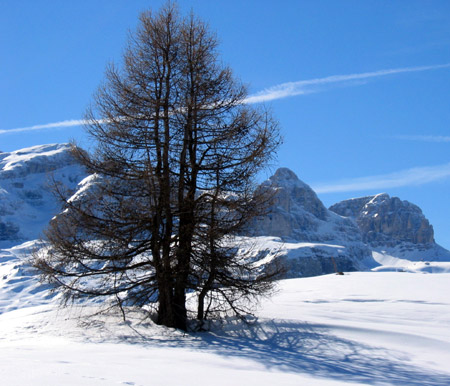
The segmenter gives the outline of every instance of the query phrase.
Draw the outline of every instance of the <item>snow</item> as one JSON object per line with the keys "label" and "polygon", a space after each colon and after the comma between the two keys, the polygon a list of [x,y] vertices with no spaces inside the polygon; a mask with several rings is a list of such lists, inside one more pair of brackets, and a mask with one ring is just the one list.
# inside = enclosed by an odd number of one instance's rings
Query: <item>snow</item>
{"label": "snow", "polygon": [[[62,309],[58,307],[58,299],[49,295],[47,288],[39,283],[32,269],[27,266],[27,256],[36,244],[30,242],[0,252],[0,378],[5,385],[203,385],[344,385],[450,385],[450,273],[433,274],[414,272],[357,272],[280,281],[276,295],[261,302],[256,319],[247,324],[232,318],[212,326],[209,332],[185,333],[155,325],[138,310],[134,311],[125,323],[117,313],[94,315],[98,308],[94,303]],[[434,266],[444,269],[447,263],[433,262]]]}
{"label": "snow", "polygon": [[86,195],[89,190],[92,186],[99,179],[99,175],[97,174],[91,174],[79,182],[77,191],[67,200],[70,204],[70,202],[74,202],[81,199],[84,195]]}
{"label": "snow", "polygon": [[[427,250],[422,253],[423,257],[421,261],[415,261],[412,259],[404,259],[397,257],[386,251],[373,251],[372,253],[375,261],[381,265],[372,269],[375,271],[388,271],[411,272],[434,273],[450,273],[450,262],[434,261],[431,255],[431,259]],[[397,256],[402,254],[396,252]]]}
{"label": "snow", "polygon": [[[441,249],[419,251],[413,256],[407,248],[395,250],[374,250],[374,260],[361,261],[361,265],[373,271],[283,280],[272,298],[262,300],[251,324],[232,318],[212,324],[209,332],[185,333],[155,325],[141,310],[131,310],[127,322],[114,310],[98,315],[100,304],[86,303],[68,308],[59,308],[59,296],[52,294],[48,285],[40,283],[35,271],[28,263],[31,253],[42,245],[33,240],[59,209],[45,183],[48,171],[73,190],[86,173],[68,157],[69,145],[44,145],[9,153],[0,153],[0,220],[18,227],[17,239],[0,241],[0,295],[0,384],[9,386],[22,385],[50,386],[73,385],[268,385],[450,385],[450,262]],[[313,249],[336,257],[346,248],[338,239],[321,242],[293,242],[276,237],[241,238],[241,248],[254,247],[254,259],[260,264],[268,263],[281,254],[292,260],[310,256]],[[331,233],[341,217],[331,214],[329,224],[322,224],[317,231],[322,234]],[[72,200],[84,194],[97,177],[91,175],[81,183]],[[299,180],[285,169],[278,174],[297,186]]]}
{"label": "snow", "polygon": [[[55,169],[62,164],[67,163],[70,145],[66,144],[50,144],[46,145],[40,145],[22,149],[9,153],[2,153],[0,160],[0,169],[2,173],[12,177],[13,173],[18,177],[25,174],[31,170],[35,171],[40,168],[44,167],[48,170]],[[45,171],[43,168],[39,171]]]}
{"label": "snow", "polygon": [[53,180],[70,190],[75,189],[79,181],[86,176],[86,172],[73,158],[70,152],[71,146],[67,144],[51,144],[47,145],[36,146],[9,153],[0,153],[0,224],[6,224],[10,231],[0,235],[0,247],[7,247],[38,238],[53,216],[60,211],[60,205],[53,192],[51,186]]}

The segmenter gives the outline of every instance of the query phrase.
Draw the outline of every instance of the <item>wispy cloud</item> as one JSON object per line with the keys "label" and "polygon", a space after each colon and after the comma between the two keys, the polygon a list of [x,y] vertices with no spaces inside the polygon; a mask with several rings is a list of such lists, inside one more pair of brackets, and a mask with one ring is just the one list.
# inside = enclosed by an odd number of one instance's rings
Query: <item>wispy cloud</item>
{"label": "wispy cloud", "polygon": [[65,120],[63,121],[57,122],[37,125],[19,128],[0,130],[0,134],[8,134],[24,132],[37,131],[47,129],[64,128],[68,127],[81,126],[87,122],[84,120]]}
{"label": "wispy cloud", "polygon": [[264,102],[300,95],[319,92],[324,90],[323,86],[336,86],[347,82],[356,81],[362,81],[374,78],[403,73],[427,71],[448,68],[450,67],[450,63],[438,65],[409,67],[390,69],[371,72],[360,73],[341,75],[336,75],[320,78],[285,83],[271,87],[248,97],[245,103],[259,103]]}
{"label": "wispy cloud", "polygon": [[410,186],[417,186],[445,179],[450,177],[450,163],[428,167],[418,167],[405,170],[388,174],[357,178],[330,183],[313,185],[313,189],[318,193],[322,194],[329,193],[346,192],[370,190],[383,190],[391,188]]}
{"label": "wispy cloud", "polygon": [[[25,132],[46,130],[47,129],[57,129],[71,127],[82,126],[90,123],[90,121],[81,119],[82,120],[67,120],[56,122],[50,123],[31,126],[19,128],[0,130],[0,134],[9,134]],[[98,123],[105,123],[109,121],[108,119],[99,119],[95,121]],[[115,119],[120,119],[119,117]]]}
{"label": "wispy cloud", "polygon": [[403,135],[399,136],[395,136],[394,138],[402,140],[415,141],[426,142],[430,142],[445,143],[450,142],[450,136],[443,136],[423,135]]}
{"label": "wispy cloud", "polygon": [[[244,103],[251,104],[260,103],[299,95],[303,95],[325,91],[331,87],[336,87],[351,82],[364,82],[368,79],[403,73],[436,70],[450,67],[450,63],[446,64],[398,68],[369,72],[340,75],[336,75],[320,78],[283,83],[266,89],[250,96],[244,100]],[[0,130],[0,135],[49,129],[65,128],[84,125],[86,120],[65,120],[63,121],[50,123],[18,128]]]}

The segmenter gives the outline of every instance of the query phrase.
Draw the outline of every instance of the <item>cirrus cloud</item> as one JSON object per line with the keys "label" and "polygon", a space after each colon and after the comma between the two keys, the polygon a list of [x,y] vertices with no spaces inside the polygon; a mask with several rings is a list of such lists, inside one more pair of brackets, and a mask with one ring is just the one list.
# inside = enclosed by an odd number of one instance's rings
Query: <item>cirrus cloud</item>
{"label": "cirrus cloud", "polygon": [[[396,74],[418,72],[450,68],[450,63],[445,64],[388,69],[370,72],[328,76],[326,77],[284,83],[271,87],[249,96],[243,102],[247,104],[253,104],[260,103],[301,95],[323,92],[331,88],[341,86],[353,82],[365,83],[367,80]],[[78,126],[84,125],[87,121],[78,119],[80,120],[67,120],[56,122],[11,129],[0,129],[0,135],[5,134],[10,134],[50,129],[54,129]]]}
{"label": "cirrus cloud", "polygon": [[370,176],[344,180],[328,183],[319,183],[312,186],[315,192],[320,194],[357,191],[372,190],[383,190],[393,188],[409,186],[417,186],[446,179],[450,177],[450,163],[426,167],[417,167],[387,174]]}

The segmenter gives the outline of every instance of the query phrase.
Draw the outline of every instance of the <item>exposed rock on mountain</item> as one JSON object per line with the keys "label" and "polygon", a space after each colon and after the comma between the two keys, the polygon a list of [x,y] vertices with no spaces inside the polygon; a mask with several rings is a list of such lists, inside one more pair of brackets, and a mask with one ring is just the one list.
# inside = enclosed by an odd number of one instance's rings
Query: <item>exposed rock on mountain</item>
{"label": "exposed rock on mountain", "polygon": [[347,216],[355,220],[363,236],[363,241],[378,251],[382,251],[398,257],[414,260],[435,258],[447,260],[450,256],[450,252],[435,244],[433,227],[425,217],[419,207],[407,201],[403,201],[396,197],[392,197],[384,193],[378,195],[346,200],[331,206],[330,210],[343,216]]}
{"label": "exposed rock on mountain", "polygon": [[343,216],[351,217],[355,219],[363,235],[363,240],[375,247],[382,245],[385,246],[394,246],[404,242],[409,242],[415,244],[425,244],[434,243],[434,233],[433,228],[423,214],[420,208],[413,204],[407,201],[403,201],[396,197],[391,197],[384,193],[378,195],[346,200],[331,206],[330,210]]}
{"label": "exposed rock on mountain", "polygon": [[318,220],[327,221],[327,210],[312,189],[307,185],[298,179],[296,175],[290,170],[286,168],[279,168],[276,173],[260,186],[261,189],[267,189],[275,192],[274,201],[269,214],[260,218],[255,224],[255,234],[276,236],[304,241],[311,241],[311,238],[318,242],[316,234],[320,225]]}
{"label": "exposed rock on mountain", "polygon": [[[349,271],[363,269],[373,265],[370,249],[364,244],[359,230],[355,223],[350,219],[342,217],[326,209],[313,190],[306,184],[298,179],[292,171],[286,168],[281,168],[267,181],[262,184],[260,188],[269,190],[274,193],[274,200],[267,215],[258,218],[252,225],[251,234],[255,236],[275,236],[279,238],[278,245],[280,257],[288,268],[289,276],[309,276],[333,272],[335,262],[339,271]],[[271,250],[276,249],[275,245]],[[272,243],[276,240],[272,238]]]}
{"label": "exposed rock on mountain", "polygon": [[[259,187],[274,194],[274,200],[267,214],[255,220],[242,240],[243,247],[253,251],[253,261],[269,267],[276,262],[281,262],[287,269],[287,277],[311,276],[337,271],[349,271],[371,268],[380,263],[386,265],[399,260],[450,261],[450,252],[441,247],[434,242],[433,228],[417,206],[386,194],[347,200],[334,205],[328,211],[312,189],[287,168],[281,168]],[[71,155],[69,145],[52,144],[32,147],[9,153],[0,152],[0,248],[5,248],[38,238],[51,220],[61,209],[49,186],[51,177],[68,188],[68,196],[73,194],[71,200],[88,200],[100,176],[87,176],[83,169]]]}
{"label": "exposed rock on mountain", "polygon": [[9,153],[0,152],[0,246],[16,245],[21,242],[38,238],[50,220],[60,209],[58,204],[50,188],[51,179],[61,183],[70,189],[74,189],[78,182],[87,175],[83,169],[72,156],[70,152],[70,144],[52,144],[32,147]]}

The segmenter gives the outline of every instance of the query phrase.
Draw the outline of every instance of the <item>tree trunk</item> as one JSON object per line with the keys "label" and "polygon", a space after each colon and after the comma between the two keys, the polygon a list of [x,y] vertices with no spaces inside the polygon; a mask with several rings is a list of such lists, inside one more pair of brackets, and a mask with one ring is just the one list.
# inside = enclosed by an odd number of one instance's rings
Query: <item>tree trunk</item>
{"label": "tree trunk", "polygon": [[178,328],[176,321],[174,309],[174,299],[173,299],[171,287],[166,280],[161,280],[159,287],[159,296],[158,313],[157,324],[163,325],[169,327],[173,327]]}

